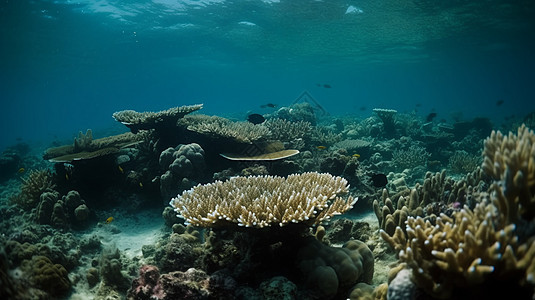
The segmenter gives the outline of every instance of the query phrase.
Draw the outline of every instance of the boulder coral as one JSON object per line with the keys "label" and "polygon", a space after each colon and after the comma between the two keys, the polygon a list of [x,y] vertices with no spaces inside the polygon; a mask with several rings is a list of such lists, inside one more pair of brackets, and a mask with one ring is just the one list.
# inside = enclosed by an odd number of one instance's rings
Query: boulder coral
{"label": "boulder coral", "polygon": [[371,285],[374,269],[374,261],[373,254],[363,242],[354,240],[349,241],[341,248],[337,248],[326,246],[313,237],[308,237],[304,242],[297,255],[297,265],[298,265],[307,287],[314,295],[323,299],[331,299],[337,295],[342,296],[354,285],[359,282],[365,282]]}
{"label": "boulder coral", "polygon": [[51,190],[41,194],[35,217],[37,222],[40,224],[46,224],[51,225],[57,228],[68,228],[73,225],[78,225],[83,224],[88,218],[90,214],[90,211],[85,202],[77,191],[70,191],[60,199],[60,194],[56,191]]}
{"label": "boulder coral", "polygon": [[29,260],[23,261],[21,267],[28,276],[28,278],[32,284],[40,289],[45,291],[54,297],[59,297],[65,295],[70,290],[71,286],[67,271],[61,264],[53,264],[47,256],[34,256]]}
{"label": "boulder coral", "polygon": [[192,187],[194,180],[198,179],[203,176],[203,171],[206,167],[205,161],[204,159],[205,153],[201,146],[195,143],[190,143],[192,144],[180,145],[174,148],[168,148],[161,153],[159,159],[159,165],[166,172],[160,176],[160,190],[161,194],[164,199],[169,199],[175,194],[182,190],[187,189]]}

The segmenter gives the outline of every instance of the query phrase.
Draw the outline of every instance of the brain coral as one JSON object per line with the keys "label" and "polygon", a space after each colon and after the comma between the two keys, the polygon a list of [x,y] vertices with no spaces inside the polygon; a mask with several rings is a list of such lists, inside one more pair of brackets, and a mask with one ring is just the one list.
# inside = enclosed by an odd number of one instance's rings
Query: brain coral
{"label": "brain coral", "polygon": [[233,224],[240,226],[261,228],[275,224],[282,226],[292,223],[307,222],[311,224],[318,223],[331,217],[349,210],[357,200],[350,196],[345,200],[341,196],[348,193],[348,184],[345,179],[324,173],[314,173],[293,174],[286,178],[274,176],[262,176],[234,177],[224,182],[219,181],[203,185],[198,185],[172,199],[170,203],[175,209],[179,216],[185,219],[187,224],[206,227],[217,227],[218,225]]}
{"label": "brain coral", "polygon": [[37,287],[47,292],[53,296],[61,296],[68,292],[71,286],[66,269],[61,264],[53,264],[47,256],[33,256],[31,260],[25,260],[22,264],[22,269],[28,273],[30,281]]}

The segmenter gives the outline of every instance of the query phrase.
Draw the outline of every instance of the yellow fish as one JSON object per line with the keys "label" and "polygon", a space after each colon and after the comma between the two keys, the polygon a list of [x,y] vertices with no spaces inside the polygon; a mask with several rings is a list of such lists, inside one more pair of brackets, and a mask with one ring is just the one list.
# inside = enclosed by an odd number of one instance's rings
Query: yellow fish
{"label": "yellow fish", "polygon": [[69,180],[69,176],[66,172],[65,177],[66,178],[64,179]]}
{"label": "yellow fish", "polygon": [[106,219],[106,223],[108,224],[112,222],[114,219],[113,217],[110,217]]}
{"label": "yellow fish", "polygon": [[142,189],[143,186],[142,182],[139,182],[139,185]]}
{"label": "yellow fish", "polygon": [[118,169],[121,173],[124,173],[124,170],[123,169],[119,164]]}
{"label": "yellow fish", "polygon": [[21,167],[18,171],[19,174],[21,174],[25,172],[25,168]]}
{"label": "yellow fish", "polygon": [[317,149],[322,150],[326,149],[328,147],[324,146],[317,146]]}
{"label": "yellow fish", "polygon": [[360,154],[353,154],[352,157],[354,157],[358,159],[359,157],[360,159]]}

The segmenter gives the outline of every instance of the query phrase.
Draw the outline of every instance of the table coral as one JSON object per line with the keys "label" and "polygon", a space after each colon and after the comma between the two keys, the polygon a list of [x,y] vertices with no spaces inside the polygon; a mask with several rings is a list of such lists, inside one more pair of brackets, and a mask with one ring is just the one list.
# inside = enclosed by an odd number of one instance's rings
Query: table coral
{"label": "table coral", "polygon": [[327,220],[331,217],[349,210],[357,200],[350,196],[345,199],[340,196],[348,193],[347,181],[340,177],[335,177],[329,174],[314,173],[293,174],[286,178],[274,176],[262,176],[234,177],[224,182],[219,181],[203,185],[199,185],[190,190],[184,192],[171,200],[170,204],[174,207],[179,216],[185,219],[187,223],[195,226],[214,227],[225,224],[232,224],[247,227],[263,227],[275,225],[283,226],[292,223],[306,222],[312,224]]}
{"label": "table coral", "polygon": [[132,133],[136,133],[140,130],[146,130],[164,126],[176,126],[176,122],[181,118],[190,113],[201,109],[203,107],[202,103],[197,105],[189,105],[171,108],[167,110],[156,112],[138,112],[131,110],[127,110],[116,112],[112,115],[114,119],[131,129]]}

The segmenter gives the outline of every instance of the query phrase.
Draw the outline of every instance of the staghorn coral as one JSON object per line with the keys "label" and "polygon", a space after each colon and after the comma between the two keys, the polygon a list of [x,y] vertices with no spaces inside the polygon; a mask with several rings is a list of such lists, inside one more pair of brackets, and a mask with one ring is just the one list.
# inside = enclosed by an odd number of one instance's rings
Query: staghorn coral
{"label": "staghorn coral", "polygon": [[239,143],[252,143],[257,141],[264,140],[269,136],[270,132],[266,126],[262,125],[256,125],[249,122],[234,122],[224,118],[215,116],[210,117],[204,116],[205,117],[190,118],[181,123],[181,125],[192,123],[187,125],[187,129],[213,138],[229,139]]}
{"label": "staghorn coral", "polygon": [[389,196],[387,190],[383,188],[382,199],[383,206],[381,208],[380,202],[375,199],[373,203],[373,208],[379,223],[380,228],[390,235],[393,235],[397,227],[402,227],[409,216],[423,216],[423,212],[422,207],[419,206],[420,202],[418,198],[418,191],[417,188],[411,190],[409,196],[400,196],[396,203],[396,209],[394,206],[393,202]]}
{"label": "staghorn coral", "polygon": [[460,207],[465,204],[473,208],[480,200],[481,194],[485,192],[483,189],[487,184],[482,179],[481,169],[478,168],[471,173],[467,174],[465,178],[456,181],[446,175],[446,170],[437,173],[427,172],[424,181],[423,185],[418,184],[411,190],[404,190],[394,196],[390,197],[386,188],[383,191],[381,200],[374,200],[373,205],[374,211],[378,219],[379,226],[390,235],[394,234],[396,227],[400,227],[404,230],[404,225],[408,217],[422,217],[433,222],[440,213],[445,213],[450,216],[453,212],[453,207]]}
{"label": "staghorn coral", "polygon": [[9,200],[11,204],[15,204],[25,209],[31,209],[35,207],[38,203],[40,199],[40,195],[47,190],[55,188],[55,185],[52,181],[52,175],[50,171],[45,169],[39,170],[31,170],[27,177],[22,179],[22,185],[19,194],[10,196]]}
{"label": "staghorn coral", "polygon": [[[391,271],[391,279],[400,269],[407,268],[411,270],[412,279],[418,287],[434,297],[440,298],[457,297],[463,293],[463,289],[471,287],[483,295],[491,295],[497,289],[493,287],[493,282],[502,282],[500,289],[512,290],[521,297],[532,297],[535,283],[535,235],[531,208],[535,183],[529,180],[534,173],[530,166],[535,159],[533,132],[523,126],[519,128],[517,136],[511,133],[507,137],[495,132],[485,141],[483,170],[495,179],[487,191],[474,194],[478,199],[473,209],[467,206],[450,216],[442,214],[434,220],[417,217],[408,217],[404,231],[399,225],[392,235],[381,229],[381,237],[396,250],[401,265]],[[466,181],[472,181],[480,171],[476,170]]]}
{"label": "staghorn coral", "polygon": [[510,213],[509,217],[514,220],[516,216],[515,208],[519,206],[520,215],[526,216],[530,219],[535,218],[535,194],[534,190],[535,184],[535,133],[524,125],[518,128],[518,134],[514,135],[511,131],[508,135],[504,135],[499,131],[492,131],[491,135],[484,142],[484,161],[482,165],[484,172],[493,178],[502,181],[505,187],[504,191],[508,199],[513,199],[510,204]]}
{"label": "staghorn coral", "polygon": [[126,110],[113,113],[113,118],[131,129],[132,133],[136,133],[140,130],[148,130],[163,126],[176,126],[176,122],[181,118],[190,113],[201,109],[203,106],[201,103],[196,105],[189,105],[171,108],[167,110],[156,112],[138,112],[131,110]]}
{"label": "staghorn coral", "polygon": [[[414,280],[418,286],[428,293],[439,298],[450,297],[455,287],[474,286],[492,278],[507,280],[516,279],[522,284],[527,282],[531,284],[535,283],[535,237],[521,244],[515,233],[515,225],[498,226],[502,221],[503,216],[493,203],[479,203],[473,211],[467,207],[456,213],[454,218],[450,218],[443,214],[436,219],[436,226],[420,217],[408,217],[405,234],[399,226],[392,237],[382,230],[381,237],[398,252],[400,262],[411,270]],[[519,272],[524,274],[524,278],[518,278]]]}
{"label": "staghorn coral", "polygon": [[224,182],[219,181],[203,185],[199,185],[172,199],[170,203],[175,209],[179,216],[185,219],[187,224],[206,227],[215,227],[226,224],[234,224],[240,226],[260,228],[277,224],[281,227],[288,224],[304,222],[312,224],[327,220],[331,217],[349,210],[357,200],[350,196],[346,200],[340,197],[348,192],[347,181],[340,177],[335,177],[329,174],[314,173],[292,174],[286,178],[271,176],[234,177]]}

